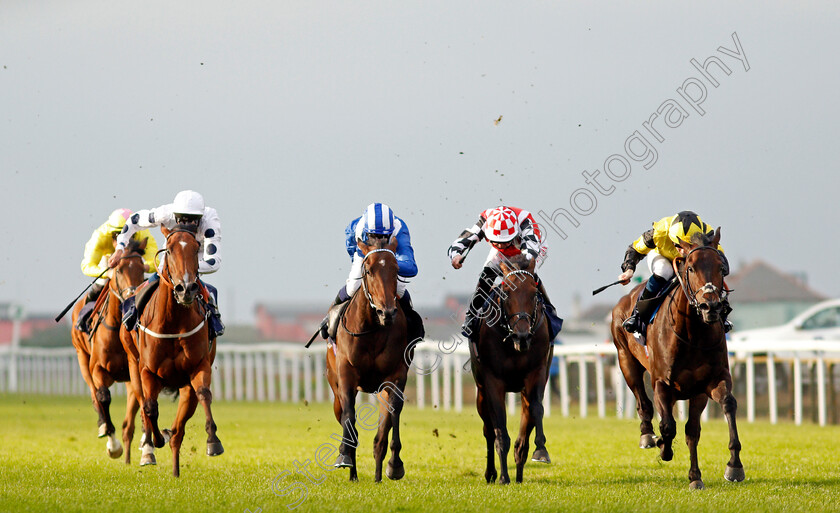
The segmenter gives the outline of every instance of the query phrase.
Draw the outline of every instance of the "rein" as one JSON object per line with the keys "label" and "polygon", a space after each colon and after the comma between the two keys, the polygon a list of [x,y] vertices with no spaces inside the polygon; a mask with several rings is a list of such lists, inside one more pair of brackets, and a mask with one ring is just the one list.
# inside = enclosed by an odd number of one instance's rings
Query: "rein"
{"label": "rein", "polygon": [[[368,289],[366,282],[366,278],[369,273],[367,269],[364,266],[364,262],[371,254],[379,252],[386,252],[392,254],[396,260],[396,255],[392,250],[385,248],[378,248],[370,251],[364,255],[362,262],[363,273],[362,274],[362,286],[363,292],[368,300],[369,306],[372,310],[376,310],[376,306],[373,302],[373,298]],[[373,328],[368,330],[357,333],[349,330],[346,325],[346,309],[345,311],[345,315],[342,315],[340,324],[346,333],[354,337],[358,337],[372,333],[376,331],[381,327],[376,323]],[[355,298],[357,294],[354,294],[353,298],[351,298],[351,302]],[[350,305],[346,308],[349,310]]]}
{"label": "rein", "polygon": [[[685,258],[677,258],[672,261],[672,266],[677,277],[682,291],[691,308],[698,309],[701,303],[697,300],[697,295],[701,293],[714,293],[719,291],[719,297],[721,301],[726,297],[728,292],[723,285],[720,289],[709,282],[695,292],[688,281],[687,276],[684,280],[681,271],[679,262],[686,262],[686,258],[696,251],[700,250],[709,249],[717,251],[716,248],[709,246],[698,246],[689,251]],[[670,325],[672,331],[678,340],[688,345],[693,345],[690,341],[681,336],[675,329],[674,315],[672,307],[676,294],[671,293],[668,308],[671,320]],[[705,349],[711,349],[720,345],[725,340],[724,336],[719,343],[709,346],[702,347]],[[687,317],[687,313],[682,314]]]}
{"label": "rein", "polygon": [[[516,322],[519,318],[525,318],[529,324],[529,334],[533,336],[538,328],[539,329],[545,321],[545,315],[539,316],[539,309],[541,302],[537,293],[537,298],[534,309],[533,316],[525,312],[518,312],[509,318],[505,312],[504,303],[504,295],[500,296],[499,304],[501,312],[502,318],[505,322],[504,327],[507,331],[503,340],[507,341],[514,333],[511,324]],[[519,269],[512,271],[503,276],[503,280],[507,280],[509,276],[517,274],[525,274],[529,276],[536,282],[536,277],[528,271]],[[539,323],[536,322],[539,317]]]}

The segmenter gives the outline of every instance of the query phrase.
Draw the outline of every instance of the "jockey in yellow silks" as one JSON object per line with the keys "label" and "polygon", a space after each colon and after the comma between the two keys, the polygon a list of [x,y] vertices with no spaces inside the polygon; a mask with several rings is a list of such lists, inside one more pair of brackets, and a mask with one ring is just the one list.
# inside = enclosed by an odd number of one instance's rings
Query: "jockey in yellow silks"
{"label": "jockey in yellow silks", "polygon": [[[83,274],[93,277],[99,277],[108,267],[108,260],[115,251],[116,239],[133,212],[128,209],[117,209],[112,212],[104,223],[94,230],[85,246],[84,255],[80,265]],[[144,237],[148,239],[143,257],[147,272],[154,272],[156,268],[154,258],[158,249],[156,241],[148,230],[143,230],[134,234],[133,238],[141,242]],[[97,280],[85,298],[85,305],[95,300],[102,291],[110,276],[110,272],[103,277]],[[89,312],[85,311],[78,316],[77,328],[85,331]]]}
{"label": "jockey in yellow silks", "polygon": [[[713,234],[714,228],[702,221],[697,214],[691,211],[682,211],[675,215],[663,218],[653,224],[652,228],[645,232],[628,247],[621,268],[623,272],[618,278],[621,283],[628,284],[633,275],[637,264],[647,256],[647,262],[651,275],[639,298],[639,302],[656,297],[674,277],[673,260],[680,256],[677,246],[680,241],[689,242],[696,233]],[[637,304],[632,315],[624,321],[623,326],[629,333],[638,333],[653,313],[657,302],[645,302],[641,312]],[[732,325],[726,318],[731,308],[726,304],[723,312],[725,331],[731,330]],[[723,253],[723,249],[719,244],[718,249],[724,261],[724,276],[728,275],[729,271],[728,261]]]}

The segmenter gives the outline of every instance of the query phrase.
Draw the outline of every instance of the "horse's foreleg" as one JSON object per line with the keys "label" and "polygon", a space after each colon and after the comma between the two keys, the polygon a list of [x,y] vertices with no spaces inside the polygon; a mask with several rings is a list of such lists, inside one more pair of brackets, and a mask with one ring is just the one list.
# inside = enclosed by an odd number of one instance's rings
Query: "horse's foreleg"
{"label": "horse's foreleg", "polygon": [[516,482],[521,483],[523,479],[524,468],[528,455],[530,434],[534,426],[534,419],[531,411],[530,404],[534,398],[530,398],[524,391],[521,395],[521,407],[520,428],[518,436],[514,444],[514,456],[516,467]]}
{"label": "horse's foreleg", "polygon": [[123,431],[123,443],[125,447],[125,462],[128,466],[130,463],[131,445],[135,430],[135,421],[137,412],[139,409],[139,402],[130,382],[125,382],[126,392],[126,415],[122,425]]}
{"label": "horse's foreleg", "polygon": [[657,381],[654,385],[654,397],[657,410],[661,418],[659,426],[660,430],[661,438],[656,442],[660,449],[660,456],[663,461],[670,461],[673,457],[673,451],[672,444],[676,434],[676,423],[673,414],[674,399],[671,389],[661,381]]}
{"label": "horse's foreleg", "polygon": [[708,398],[705,394],[701,394],[690,399],[689,404],[688,420],[685,426],[685,436],[690,455],[690,464],[689,477],[691,489],[700,489],[704,488],[698,463],[697,448],[699,442],[701,430],[701,415],[707,404]]}
{"label": "horse's foreleg", "polygon": [[495,482],[497,477],[495,465],[495,458],[494,443],[495,437],[492,426],[492,420],[486,403],[487,399],[484,396],[483,386],[478,386],[476,400],[478,412],[483,422],[483,432],[486,442],[487,449],[486,456],[486,463],[485,478],[487,483]]}
{"label": "horse's foreleg", "polygon": [[375,462],[375,482],[381,482],[382,478],[382,469],[383,463],[387,450],[389,434],[393,426],[393,420],[390,414],[390,410],[389,394],[387,390],[378,393],[379,409],[379,416],[378,429],[374,439],[373,449]]}
{"label": "horse's foreleg", "polygon": [[205,430],[207,434],[206,453],[209,456],[214,456],[221,455],[224,451],[221,441],[217,436],[217,427],[214,421],[211,410],[212,394],[210,389],[211,379],[211,369],[209,361],[205,360],[201,365],[200,369],[191,377],[191,383],[196,395],[204,410],[206,420],[205,425]]}
{"label": "horse's foreleg", "polygon": [[533,462],[550,463],[550,457],[546,447],[546,439],[543,426],[544,408],[543,404],[545,388],[547,381],[547,371],[546,378],[538,381],[539,383],[534,391],[537,396],[537,400],[529,402],[530,406],[530,414],[533,420],[535,429],[535,450],[531,458]]}
{"label": "horse's foreleg", "polygon": [[499,458],[500,473],[499,474],[499,484],[509,484],[510,480],[508,472],[507,459],[510,448],[510,439],[506,425],[505,396],[504,386],[500,383],[493,381],[485,388],[487,403],[492,424],[495,442],[495,448]]}
{"label": "horse's foreleg", "polygon": [[745,480],[745,473],[740,458],[741,445],[737,430],[736,421],[737,401],[731,393],[731,378],[727,379],[726,378],[710,391],[709,396],[721,405],[729,428],[729,448],[731,456],[726,468],[724,476],[728,481],[739,482]]}
{"label": "horse's foreleg", "polygon": [[398,480],[405,476],[404,464],[400,457],[401,448],[400,425],[400,417],[404,402],[404,394],[405,380],[404,379],[396,385],[400,388],[389,391],[389,415],[393,429],[392,441],[390,445],[391,455],[386,472],[388,478],[394,480]]}
{"label": "horse's foreleg", "polygon": [[656,441],[652,424],[653,412],[653,405],[648,397],[645,388],[644,377],[645,367],[630,353],[629,349],[620,348],[618,351],[618,361],[623,375],[628,386],[631,390],[636,400],[636,410],[640,420],[640,438],[639,447],[645,449],[656,447]]}
{"label": "horse's foreleg", "polygon": [[170,440],[170,446],[173,456],[173,475],[178,478],[180,474],[180,450],[185,433],[185,427],[187,420],[191,418],[195,412],[198,402],[198,398],[191,384],[181,388],[179,394],[179,403],[173,428]]}
{"label": "horse's foreleg", "polygon": [[[98,416],[97,422],[99,429],[98,435],[100,438],[104,435],[102,426],[105,424],[101,408],[96,396],[96,388],[94,385],[90,370],[90,355],[76,347],[78,362],[82,376],[89,389],[93,406]],[[74,334],[74,339],[79,335]]]}
{"label": "horse's foreleg", "polygon": [[[158,404],[157,399],[162,387],[157,376],[148,369],[144,369],[140,371],[140,381],[143,387],[143,396],[145,399],[143,402],[143,422],[145,427],[146,439],[146,446],[153,445],[155,447],[163,447],[166,442],[163,437],[158,426]],[[143,452],[143,459],[139,460],[141,465],[145,465],[154,464],[154,450],[150,453],[144,447]],[[151,462],[147,463],[143,463],[144,459],[148,460],[145,455],[151,454]]]}
{"label": "horse's foreleg", "polygon": [[355,387],[344,383],[338,395],[342,409],[339,421],[343,429],[343,434],[335,467],[350,469],[349,481],[357,481],[358,479],[356,468],[356,449],[358,445],[358,432],[355,426]]}

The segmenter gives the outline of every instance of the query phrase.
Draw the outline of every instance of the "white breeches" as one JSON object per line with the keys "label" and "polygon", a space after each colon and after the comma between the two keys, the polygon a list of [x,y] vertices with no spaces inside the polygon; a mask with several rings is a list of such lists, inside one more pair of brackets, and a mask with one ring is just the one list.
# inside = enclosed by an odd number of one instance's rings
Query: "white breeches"
{"label": "white breeches", "polygon": [[647,256],[647,262],[650,273],[669,280],[674,276],[674,274],[672,263],[670,260],[664,257],[655,250],[652,250]]}
{"label": "white breeches", "polygon": [[[361,286],[362,280],[362,265],[365,258],[355,255],[354,256],[348,278],[347,277],[345,288],[348,296],[352,296]],[[397,278],[397,297],[402,298],[409,282],[410,278],[399,276]]]}

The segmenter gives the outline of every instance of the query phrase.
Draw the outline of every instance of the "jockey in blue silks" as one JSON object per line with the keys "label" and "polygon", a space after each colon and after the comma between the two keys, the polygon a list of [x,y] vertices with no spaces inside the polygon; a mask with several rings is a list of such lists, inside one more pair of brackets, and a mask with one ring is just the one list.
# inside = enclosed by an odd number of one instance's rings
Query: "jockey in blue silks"
{"label": "jockey in blue silks", "polygon": [[345,244],[348,254],[352,260],[351,268],[345,285],[340,289],[328,314],[321,325],[321,336],[326,339],[335,339],[337,323],[352,296],[361,287],[364,257],[358,246],[357,240],[369,245],[377,239],[388,239],[394,236],[397,241],[396,258],[398,265],[397,295],[408,324],[408,334],[410,342],[424,336],[422,318],[413,308],[410,295],[406,289],[410,279],[416,276],[418,272],[408,228],[405,222],[394,214],[390,207],[381,203],[371,203],[360,218],[352,220],[345,230],[346,239]]}

